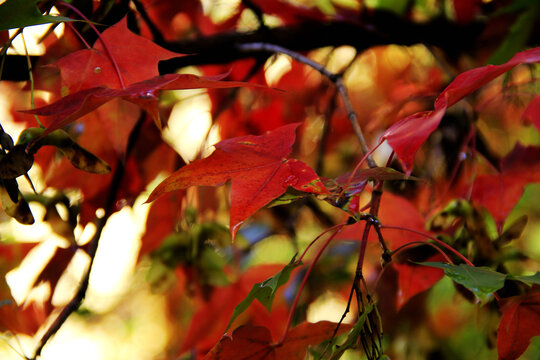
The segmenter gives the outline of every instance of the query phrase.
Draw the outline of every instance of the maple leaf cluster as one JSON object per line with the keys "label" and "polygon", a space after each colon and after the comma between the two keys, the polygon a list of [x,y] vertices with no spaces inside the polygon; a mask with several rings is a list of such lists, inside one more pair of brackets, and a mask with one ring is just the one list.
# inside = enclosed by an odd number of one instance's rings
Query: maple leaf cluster
{"label": "maple leaf cluster", "polygon": [[[96,258],[107,228],[121,211],[146,208],[135,261],[149,287],[164,300],[170,338],[152,357],[212,359],[339,359],[345,354],[371,359],[416,357],[449,359],[470,357],[512,359],[540,354],[530,344],[540,336],[540,279],[532,229],[540,219],[534,184],[540,182],[540,100],[537,83],[540,49],[533,43],[538,6],[533,2],[511,1],[505,3],[453,0],[447,3],[401,2],[247,0],[229,4],[195,0],[70,1],[8,0],[0,4],[0,95],[7,108],[0,121],[0,196],[3,212],[2,224],[25,229],[45,225],[53,238],[26,243],[26,230],[9,231],[0,241],[0,331],[15,338],[23,334],[34,336],[35,346],[26,358],[48,357],[44,350],[68,318],[84,312]],[[175,149],[179,143],[193,141],[187,129],[171,138],[164,135],[180,121],[199,125],[199,119],[179,119],[172,116],[177,105],[193,104],[203,97],[208,103],[211,122],[193,161],[188,163]],[[42,24],[50,26],[41,39],[42,55],[16,54],[13,42],[33,26]],[[52,242],[51,250],[20,294],[16,271]],[[61,303],[62,285],[80,256],[88,259],[69,298]],[[474,312],[485,323],[469,337]],[[341,306],[339,315],[330,314],[319,304]],[[30,295],[43,286],[48,290],[38,300]],[[62,24],[63,34],[51,31]]]}

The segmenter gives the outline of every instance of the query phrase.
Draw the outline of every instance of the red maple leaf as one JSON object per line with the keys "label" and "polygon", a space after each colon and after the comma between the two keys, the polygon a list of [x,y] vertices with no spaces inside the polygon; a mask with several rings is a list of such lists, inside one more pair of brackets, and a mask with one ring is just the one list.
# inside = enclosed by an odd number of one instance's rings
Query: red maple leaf
{"label": "red maple leaf", "polygon": [[30,110],[24,110],[23,112],[37,115],[54,117],[41,137],[45,136],[52,131],[63,127],[89,113],[115,98],[119,98],[136,104],[146,110],[152,115],[157,126],[161,128],[157,106],[158,100],[156,94],[158,90],[172,90],[206,88],[227,88],[245,86],[258,86],[254,84],[250,84],[242,82],[228,81],[219,81],[224,76],[216,77],[200,77],[190,74],[167,74],[132,84],[123,89],[113,89],[103,85],[85,89],[64,97],[53,103],[43,107]]}
{"label": "red maple leaf", "polygon": [[[401,196],[395,195],[387,191],[383,193],[378,215],[378,219],[383,226],[382,230],[385,242],[390,249],[395,249],[410,242],[422,240],[422,236],[406,230],[408,229],[421,232],[426,232],[425,227],[425,219],[420,213],[413,203]],[[357,223],[346,227],[336,237],[337,239],[348,240],[360,240],[362,237],[364,223]],[[375,232],[371,232],[369,236],[369,241],[377,242],[378,238]],[[384,226],[404,228],[402,229],[385,229]]]}
{"label": "red maple leaf", "polygon": [[530,292],[522,296],[513,297],[505,301],[501,308],[502,314],[501,320],[498,328],[497,341],[497,347],[499,356],[499,360],[513,360],[518,358],[527,348],[532,337],[540,335],[540,327],[537,325],[540,324],[540,292]]}
{"label": "red maple leaf", "polygon": [[[444,273],[441,269],[419,265],[412,263],[406,262],[404,263],[393,263],[392,265],[397,273],[398,288],[396,300],[396,308],[398,311],[414,296],[430,288],[443,277]],[[442,256],[438,255],[430,258],[428,261],[439,261],[443,260]]]}
{"label": "red maple leaf", "polygon": [[260,282],[273,275],[283,267],[279,265],[262,265],[251,268],[246,272],[235,282],[227,286],[222,286],[213,288],[212,293],[206,301],[199,297],[196,300],[196,310],[190,322],[187,333],[180,350],[180,354],[193,349],[204,352],[209,350],[220,338],[225,330],[228,322],[233,313],[234,309],[248,294],[254,284]]}
{"label": "red maple leaf", "polygon": [[[308,345],[316,345],[331,337],[337,325],[336,323],[325,321],[314,323],[304,322],[291,330],[282,344],[274,344],[270,331],[266,327],[260,326],[245,325],[235,329],[232,335],[225,335],[221,340],[204,359],[207,360],[234,360],[246,359],[255,360],[288,359],[292,360],[299,359],[304,359]],[[341,324],[337,333],[337,335],[349,330],[352,326],[348,324]]]}
{"label": "red maple leaf", "polygon": [[[127,27],[126,17],[116,24],[110,27],[102,33],[101,38],[96,41],[92,49],[85,49],[74,52],[58,60],[55,64],[60,70],[63,85],[68,87],[70,93],[102,85],[115,89],[119,89],[123,87],[120,81],[120,75],[123,80],[125,86],[145,80],[159,75],[158,66],[159,61],[184,55],[169,51],[157,45],[150,40],[131,32]],[[118,69],[115,69],[115,62]]]}
{"label": "red maple leaf", "polygon": [[455,104],[466,96],[470,94],[500,75],[510,70],[520,64],[540,62],[540,48],[534,48],[517,54],[505,64],[499,65],[489,65],[473,69],[465,72],[457,76],[443,91],[436,100],[433,111],[420,112],[407,117],[397,122],[385,131],[381,137],[379,143],[385,140],[387,140],[401,162],[407,174],[411,174],[414,157],[417,151],[439,124],[447,108]]}
{"label": "red maple leaf", "polygon": [[296,123],[287,125],[261,136],[254,136],[250,135],[222,141],[215,145],[216,150],[211,156],[194,162],[180,169],[163,181],[150,195],[147,202],[151,202],[166,192],[183,189],[193,186],[217,186],[232,180],[230,227],[231,234],[234,238],[240,226],[249,216],[272,200],[282,195],[289,186],[301,191],[319,194],[330,194],[315,172],[303,162],[292,159],[286,159],[295,140],[295,130],[300,124]]}
{"label": "red maple leaf", "polygon": [[495,174],[482,174],[476,178],[474,184],[471,195],[471,199],[485,207],[493,216],[496,222],[500,227],[523,193],[525,184],[540,181],[540,147],[525,147],[518,143],[512,151],[502,160],[500,165],[501,171]]}

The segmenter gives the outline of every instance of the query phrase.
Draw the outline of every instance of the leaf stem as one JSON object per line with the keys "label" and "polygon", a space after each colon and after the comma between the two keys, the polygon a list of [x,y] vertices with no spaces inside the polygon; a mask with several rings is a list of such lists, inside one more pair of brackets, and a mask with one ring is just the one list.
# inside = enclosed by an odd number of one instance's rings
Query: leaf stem
{"label": "leaf stem", "polygon": [[393,251],[392,250],[392,255],[395,255],[404,250],[405,248],[416,245],[426,245],[430,246],[440,253],[445,259],[448,263],[453,264],[453,262],[443,250],[439,247],[434,244],[427,241],[413,241],[408,243],[407,243],[400,246]]}
{"label": "leaf stem", "polygon": [[[29,55],[23,31],[21,29],[21,36],[25,52],[25,56],[26,56],[29,75],[29,78],[31,90],[30,94],[31,104],[31,108],[35,110],[34,91],[34,80],[32,72],[32,66]],[[38,116],[34,114],[34,118],[35,118],[39,126],[39,127],[44,128],[44,127],[40,120]]]}
{"label": "leaf stem", "polygon": [[476,266],[468,259],[451,246],[436,238],[427,233],[413,229],[409,228],[398,226],[381,225],[381,228],[386,229],[400,230],[407,231],[426,237],[434,241],[447,249],[464,261],[468,266]]}
{"label": "leaf stem", "polygon": [[[468,265],[472,267],[476,266],[468,259],[460,253],[455,249],[442,241],[426,233],[412,229],[398,226],[381,226],[381,228],[400,230],[408,231],[419,235],[424,236],[434,241],[449,250],[460,258]],[[497,301],[501,300],[500,296],[495,292],[493,292],[494,296]]]}
{"label": "leaf stem", "polygon": [[71,22],[67,22],[66,24],[68,25],[73,32],[79,39],[84,45],[87,49],[91,49],[92,48],[84,38],[81,33],[77,30]]}
{"label": "leaf stem", "polygon": [[331,227],[327,229],[320,234],[313,240],[311,242],[306,248],[302,254],[296,261],[296,263],[300,264],[302,260],[312,245],[325,234],[340,227],[342,227],[346,225],[346,223],[342,223]]}
{"label": "leaf stem", "polygon": [[290,310],[284,332],[281,337],[276,346],[280,346],[285,340],[287,336],[289,329],[291,325],[293,316],[298,304],[300,297],[305,286],[308,278],[314,266],[326,248],[332,240],[341,230],[345,225],[341,224],[336,226],[337,227],[332,234],[328,238],[322,246],[318,251],[305,274],[302,282],[298,290],[295,298]]}
{"label": "leaf stem", "polygon": [[101,34],[94,25],[84,14],[71,4],[62,1],[58,3],[69,8],[76,13],[87,22],[90,27],[95,31],[105,50],[117,74],[120,83],[122,88],[125,89],[125,84],[120,71],[119,67],[110,50],[107,44],[101,35]]}

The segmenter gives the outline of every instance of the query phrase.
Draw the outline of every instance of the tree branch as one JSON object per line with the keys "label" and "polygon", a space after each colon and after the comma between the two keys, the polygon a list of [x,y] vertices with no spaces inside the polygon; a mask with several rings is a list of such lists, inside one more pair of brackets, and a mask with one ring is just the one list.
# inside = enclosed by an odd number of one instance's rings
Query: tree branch
{"label": "tree branch", "polygon": [[361,148],[363,154],[366,155],[366,161],[371,168],[378,167],[369,152],[370,151],[358,121],[358,118],[349,99],[347,88],[343,83],[341,75],[330,72],[326,67],[305,56],[298,53],[274,44],[260,43],[251,43],[249,44],[238,45],[238,48],[242,51],[248,52],[259,51],[265,51],[286,54],[295,60],[311,67],[326,77],[335,84],[341,96],[348,113],[348,117]]}
{"label": "tree branch", "polygon": [[[476,48],[478,38],[485,26],[480,22],[466,25],[460,25],[439,17],[427,23],[416,23],[382,11],[376,11],[371,14],[351,21],[334,20],[323,23],[317,22],[306,22],[250,32],[232,31],[184,39],[173,42],[156,39],[157,44],[169,50],[190,55],[160,62],[159,68],[161,74],[172,73],[182,67],[212,64],[223,64],[254,56],[237,48],[237,45],[260,42],[274,44],[298,52],[307,51],[327,46],[350,45],[360,52],[375,46],[392,44],[405,45],[423,44],[440,48],[451,59],[457,58],[460,54],[471,52]],[[7,56],[5,71],[2,75],[2,79],[16,81],[27,80],[26,60],[14,55]],[[33,57],[33,62],[38,57]]]}

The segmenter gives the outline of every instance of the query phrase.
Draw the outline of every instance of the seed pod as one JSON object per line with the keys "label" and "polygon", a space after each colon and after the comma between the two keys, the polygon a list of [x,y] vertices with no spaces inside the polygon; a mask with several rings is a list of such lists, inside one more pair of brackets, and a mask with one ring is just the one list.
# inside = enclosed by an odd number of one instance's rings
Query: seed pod
{"label": "seed pod", "polygon": [[33,156],[27,153],[24,145],[18,145],[11,148],[13,149],[0,159],[0,178],[5,179],[13,179],[19,176],[26,174],[33,164]]}
{"label": "seed pod", "polygon": [[29,225],[34,223],[34,218],[30,209],[27,201],[23,197],[18,194],[18,198],[17,201],[13,201],[12,198],[4,186],[0,186],[0,196],[2,204],[2,208],[5,212],[7,214],[22,224]]}
{"label": "seed pod", "polygon": [[[99,174],[107,174],[112,170],[106,162],[82,147],[78,144],[62,129],[58,129],[48,134],[33,144],[31,151],[35,152],[41,147],[47,145],[53,146],[60,150],[72,164],[76,168],[89,172]],[[44,129],[40,128],[29,128],[22,132],[17,143],[21,145],[29,144],[35,139],[43,134]]]}
{"label": "seed pod", "polygon": [[2,131],[0,134],[0,144],[2,148],[3,149],[8,151],[12,149],[14,145],[14,144],[13,140],[10,135]]}

